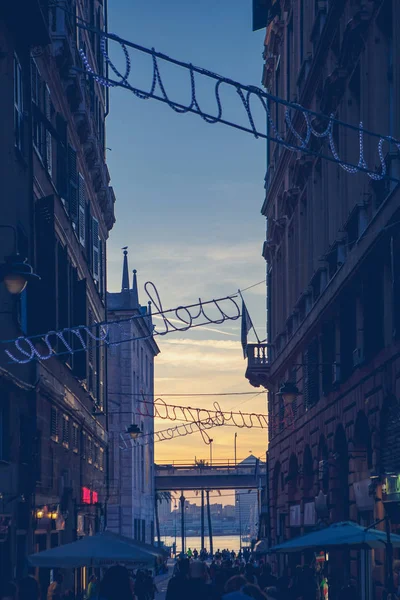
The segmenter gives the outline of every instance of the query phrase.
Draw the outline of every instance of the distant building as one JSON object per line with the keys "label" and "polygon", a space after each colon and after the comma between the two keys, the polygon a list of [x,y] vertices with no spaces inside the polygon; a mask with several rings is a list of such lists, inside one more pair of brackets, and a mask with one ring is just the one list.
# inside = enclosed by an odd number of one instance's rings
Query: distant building
{"label": "distant building", "polygon": [[[123,320],[119,326],[110,328],[111,342],[123,342],[108,348],[108,375],[110,454],[109,460],[110,494],[110,501],[108,513],[108,529],[142,542],[152,543],[154,538],[154,512],[155,500],[154,477],[154,441],[151,435],[154,431],[154,420],[152,416],[153,412],[154,390],[154,358],[159,352],[158,346],[150,335],[152,331],[152,324],[150,307],[142,307],[139,302],[136,271],[133,272],[132,288],[130,290],[127,252],[125,249],[124,255],[121,293],[107,293],[108,309],[108,321]],[[132,448],[130,436],[125,432],[132,424],[138,425],[142,432]]]}
{"label": "distant building", "polygon": [[[235,491],[235,516],[237,524],[241,525],[241,531],[243,535],[257,536],[257,530],[259,505],[258,498],[258,491],[253,489],[245,490],[241,489]],[[242,465],[255,466],[258,460],[254,455],[250,455],[239,464]]]}
{"label": "distant building", "polygon": [[171,498],[165,497],[164,496],[159,504],[158,510],[160,522],[167,522],[172,520],[171,505]]}

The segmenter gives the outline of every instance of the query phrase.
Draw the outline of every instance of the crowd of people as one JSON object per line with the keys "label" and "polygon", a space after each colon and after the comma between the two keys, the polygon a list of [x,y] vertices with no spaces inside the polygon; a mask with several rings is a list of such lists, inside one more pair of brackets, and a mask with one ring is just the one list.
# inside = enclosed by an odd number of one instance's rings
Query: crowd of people
{"label": "crowd of people", "polygon": [[[84,600],[154,600],[157,590],[151,570],[143,569],[132,572],[122,566],[113,566],[106,571],[101,581],[94,575],[90,577],[87,589],[84,594]],[[18,584],[11,582],[0,582],[0,600],[41,600],[39,583],[33,576],[29,575],[21,580]],[[73,591],[64,586],[64,576],[58,572],[48,587],[45,600],[74,600],[75,596]]]}
{"label": "crowd of people", "polygon": [[[174,575],[169,582],[165,600],[249,600],[249,597],[258,600],[328,600],[328,587],[326,577],[317,577],[315,570],[309,566],[298,566],[291,576],[288,572],[279,578],[272,574],[271,565],[262,559],[258,561],[251,557],[249,552],[245,559],[244,554],[218,550],[210,563],[206,563],[192,553],[192,558],[189,557],[189,549],[186,556],[180,556],[175,566]],[[358,596],[356,587],[347,586],[340,591],[339,600],[357,600]]]}

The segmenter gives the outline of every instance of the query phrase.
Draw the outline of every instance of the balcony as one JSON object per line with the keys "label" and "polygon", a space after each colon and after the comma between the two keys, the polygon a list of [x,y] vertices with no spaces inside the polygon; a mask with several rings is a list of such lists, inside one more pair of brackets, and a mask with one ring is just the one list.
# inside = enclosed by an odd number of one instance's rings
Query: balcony
{"label": "balcony", "polygon": [[76,45],[74,40],[76,39],[76,27],[75,20],[72,15],[68,3],[64,1],[59,3],[59,5],[51,7],[50,16],[50,29],[52,41],[53,52],[62,77],[70,78],[70,70],[74,65],[75,61]]}
{"label": "balcony", "polygon": [[252,386],[257,387],[263,386],[263,387],[268,388],[269,383],[270,363],[269,365],[268,350],[269,344],[263,343],[259,344],[247,344],[247,354],[248,362],[245,376],[249,381]]}

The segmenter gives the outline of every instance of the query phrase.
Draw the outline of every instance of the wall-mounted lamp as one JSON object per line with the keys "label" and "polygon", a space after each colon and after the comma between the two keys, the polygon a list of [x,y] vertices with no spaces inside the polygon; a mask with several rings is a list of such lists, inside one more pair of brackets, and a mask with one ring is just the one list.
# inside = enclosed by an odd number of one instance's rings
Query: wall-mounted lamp
{"label": "wall-mounted lamp", "polygon": [[3,281],[9,293],[16,295],[21,294],[26,287],[27,283],[32,280],[38,280],[41,278],[33,272],[33,268],[28,264],[26,262],[27,259],[19,255],[17,248],[17,233],[15,228],[10,225],[0,225],[0,228],[5,228],[13,230],[14,242],[14,254],[5,257],[5,262],[0,265],[0,281]]}
{"label": "wall-mounted lamp", "polygon": [[136,439],[143,433],[137,424],[132,424],[126,430],[130,437],[135,440]]}
{"label": "wall-mounted lamp", "polygon": [[277,395],[282,397],[284,404],[291,404],[295,400],[296,400],[300,393],[295,383],[287,381],[281,387]]}

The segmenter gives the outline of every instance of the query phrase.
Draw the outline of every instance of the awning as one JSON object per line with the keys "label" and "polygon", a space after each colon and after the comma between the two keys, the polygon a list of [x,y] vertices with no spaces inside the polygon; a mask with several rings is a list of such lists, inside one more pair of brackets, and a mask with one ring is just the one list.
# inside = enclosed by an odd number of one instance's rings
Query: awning
{"label": "awning", "polygon": [[[293,539],[279,545],[272,547],[270,551],[285,553],[298,552],[309,549],[331,549],[337,547],[342,547],[355,548],[359,547],[368,548],[384,548],[387,541],[386,532],[375,529],[367,529],[351,521],[335,523],[327,527]],[[391,534],[390,538],[394,548],[400,548],[400,535]]]}
{"label": "awning", "polygon": [[149,545],[138,543],[128,538],[109,532],[105,532],[86,537],[80,540],[38,553],[30,556],[29,561],[31,565],[38,567],[55,568],[75,568],[85,566],[99,566],[119,563],[130,564],[153,564],[155,558],[164,555],[164,551]]}

